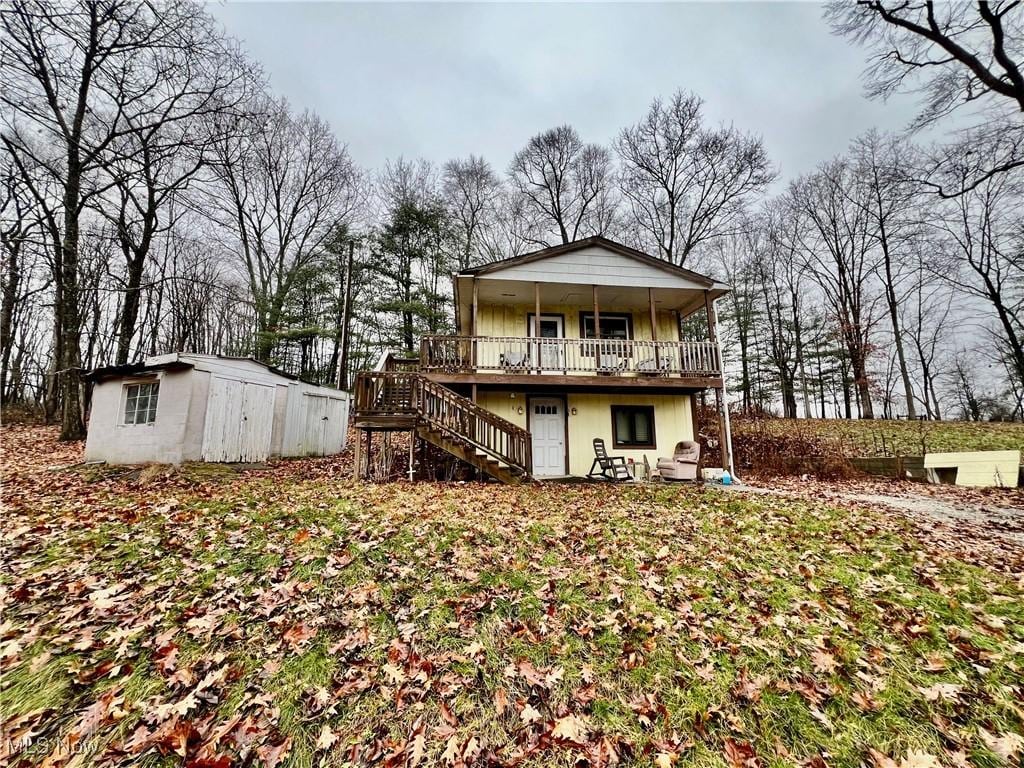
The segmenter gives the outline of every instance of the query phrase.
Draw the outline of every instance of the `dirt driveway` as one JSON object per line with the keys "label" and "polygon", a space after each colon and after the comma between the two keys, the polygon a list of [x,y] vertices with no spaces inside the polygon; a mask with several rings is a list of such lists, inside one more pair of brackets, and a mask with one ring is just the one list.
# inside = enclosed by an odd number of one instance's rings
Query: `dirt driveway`
{"label": "dirt driveway", "polygon": [[749,478],[742,486],[733,486],[740,492],[779,495],[838,505],[877,509],[901,516],[907,521],[918,538],[932,548],[968,561],[1014,575],[1024,584],[1024,489],[974,489],[871,478],[835,481],[793,478]]}

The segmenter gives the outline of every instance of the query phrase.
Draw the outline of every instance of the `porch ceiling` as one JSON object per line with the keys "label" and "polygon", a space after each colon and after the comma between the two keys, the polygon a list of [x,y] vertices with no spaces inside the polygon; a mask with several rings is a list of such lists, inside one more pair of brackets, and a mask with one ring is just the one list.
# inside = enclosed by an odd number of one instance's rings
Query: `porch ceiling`
{"label": "porch ceiling", "polygon": [[[476,277],[478,301],[482,304],[533,305],[535,301],[535,282]],[[566,305],[589,309],[593,306],[593,283],[537,282],[542,308]],[[624,310],[645,311],[649,310],[649,288],[642,286],[597,285],[599,308],[611,311]],[[704,308],[705,290],[700,288],[672,288],[658,287],[652,289],[656,308],[660,310],[677,310],[684,317]],[[460,275],[455,278],[459,328],[468,327],[468,319],[472,313],[473,277]],[[727,292],[724,286],[715,285],[707,291],[713,299]]]}

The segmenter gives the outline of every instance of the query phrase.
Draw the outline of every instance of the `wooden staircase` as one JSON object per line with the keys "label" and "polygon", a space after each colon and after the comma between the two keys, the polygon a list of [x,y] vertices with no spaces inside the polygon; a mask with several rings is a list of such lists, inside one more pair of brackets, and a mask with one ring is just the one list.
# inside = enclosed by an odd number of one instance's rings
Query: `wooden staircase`
{"label": "wooden staircase", "polygon": [[470,400],[414,371],[375,371],[357,373],[354,390],[354,424],[357,429],[381,430],[394,429],[410,429],[420,438],[504,483],[515,484],[529,478],[532,462],[530,433],[514,424],[482,408]]}

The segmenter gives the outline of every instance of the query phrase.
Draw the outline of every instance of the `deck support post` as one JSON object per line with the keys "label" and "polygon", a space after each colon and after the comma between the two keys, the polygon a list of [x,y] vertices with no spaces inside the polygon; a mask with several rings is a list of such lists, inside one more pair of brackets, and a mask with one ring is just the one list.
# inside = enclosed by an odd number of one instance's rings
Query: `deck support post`
{"label": "deck support post", "polygon": [[[651,329],[651,340],[657,343],[657,319],[653,288],[649,287],[648,292],[649,306]],[[655,343],[654,352],[655,370],[661,372],[658,347]]]}
{"label": "deck support post", "polygon": [[536,348],[536,369],[538,373],[542,373],[541,348],[540,350],[541,326],[541,314],[540,291],[539,282],[534,281],[534,300],[535,308],[533,330],[533,335],[535,339],[533,346]]}
{"label": "deck support post", "polygon": [[[722,471],[729,471],[731,464],[730,449],[725,411],[728,406],[722,397],[723,387],[715,387],[715,402],[719,425],[719,440]],[[717,318],[713,300],[709,291],[705,290],[704,293],[709,335],[709,340],[717,345]],[[724,370],[722,374],[724,379]]]}
{"label": "deck support post", "polygon": [[539,282],[534,282],[534,295],[535,311],[533,332],[535,337],[539,339],[541,334],[541,314],[540,291]]}
{"label": "deck support post", "polygon": [[353,473],[353,479],[357,480],[361,479],[360,472],[360,468],[362,457],[362,443],[364,430],[357,429],[356,434],[356,438],[354,448]]}
{"label": "deck support post", "polygon": [[474,338],[477,334],[478,324],[478,281],[474,277],[472,285],[472,302],[471,321],[470,336]]}
{"label": "deck support post", "polygon": [[408,455],[408,474],[410,483],[415,480],[415,466],[414,455],[416,440],[416,429],[411,429],[410,433]]}
{"label": "deck support post", "polygon": [[478,333],[478,308],[479,304],[478,297],[478,281],[474,276],[472,284],[472,301],[470,337],[468,355],[469,353],[469,362],[475,370],[477,363],[477,354],[476,337]]}

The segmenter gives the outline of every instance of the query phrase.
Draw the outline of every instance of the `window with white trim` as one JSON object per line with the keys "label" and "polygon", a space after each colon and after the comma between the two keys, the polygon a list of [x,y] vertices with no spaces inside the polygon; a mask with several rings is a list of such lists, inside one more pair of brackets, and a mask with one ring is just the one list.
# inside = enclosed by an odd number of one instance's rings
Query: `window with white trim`
{"label": "window with white trim", "polygon": [[149,424],[155,422],[159,392],[159,382],[147,382],[141,383],[125,384],[124,425]]}

